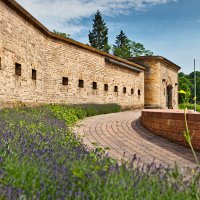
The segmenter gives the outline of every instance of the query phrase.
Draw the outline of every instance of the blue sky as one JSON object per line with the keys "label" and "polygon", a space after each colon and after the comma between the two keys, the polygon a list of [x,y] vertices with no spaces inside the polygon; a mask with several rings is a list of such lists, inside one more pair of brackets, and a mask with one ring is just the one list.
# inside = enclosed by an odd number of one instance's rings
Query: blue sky
{"label": "blue sky", "polygon": [[18,4],[19,3],[50,30],[55,29],[59,31],[69,33],[73,39],[84,43],[88,43],[88,34],[89,30],[92,30],[93,19],[94,15],[98,9],[100,10],[108,28],[109,28],[109,43],[113,44],[117,35],[119,34],[120,30],[124,31],[128,38],[134,41],[142,43],[146,48],[154,52],[155,55],[163,56],[180,66],[185,74],[193,71],[193,59],[196,59],[197,68],[200,72],[200,0],[97,0],[17,0]]}

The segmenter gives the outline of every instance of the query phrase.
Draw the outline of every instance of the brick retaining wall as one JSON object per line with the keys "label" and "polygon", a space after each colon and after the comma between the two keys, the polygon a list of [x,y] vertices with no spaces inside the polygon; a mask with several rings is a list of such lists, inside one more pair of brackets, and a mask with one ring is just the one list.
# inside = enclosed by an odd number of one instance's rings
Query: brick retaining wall
{"label": "brick retaining wall", "polygon": [[[146,128],[155,134],[166,138],[177,143],[187,146],[183,133],[185,130],[184,112],[183,111],[161,110],[143,110],[142,113],[141,121],[144,127]],[[193,146],[196,150],[200,151],[200,113],[197,113],[189,111],[187,114],[188,127],[192,136],[192,142]]]}

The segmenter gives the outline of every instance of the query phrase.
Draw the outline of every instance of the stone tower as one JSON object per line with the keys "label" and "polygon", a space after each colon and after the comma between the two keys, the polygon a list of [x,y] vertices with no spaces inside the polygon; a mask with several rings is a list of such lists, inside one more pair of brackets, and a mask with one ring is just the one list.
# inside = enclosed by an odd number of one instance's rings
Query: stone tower
{"label": "stone tower", "polygon": [[163,57],[159,56],[143,56],[139,57],[134,57],[129,59],[129,60],[137,63],[142,65],[147,68],[144,74],[144,104],[145,108],[163,108],[174,109],[178,108],[178,72],[180,69],[180,67]]}

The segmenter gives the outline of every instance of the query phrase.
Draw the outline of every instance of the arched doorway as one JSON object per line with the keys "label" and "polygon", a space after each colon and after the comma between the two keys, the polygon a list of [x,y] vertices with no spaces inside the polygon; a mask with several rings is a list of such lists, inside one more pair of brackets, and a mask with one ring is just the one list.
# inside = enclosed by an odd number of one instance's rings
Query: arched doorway
{"label": "arched doorway", "polygon": [[167,88],[167,96],[166,101],[168,102],[166,102],[168,109],[173,109],[173,108],[172,101],[173,103],[172,98],[173,96],[172,95],[173,93],[172,92],[173,88],[172,85],[168,85]]}

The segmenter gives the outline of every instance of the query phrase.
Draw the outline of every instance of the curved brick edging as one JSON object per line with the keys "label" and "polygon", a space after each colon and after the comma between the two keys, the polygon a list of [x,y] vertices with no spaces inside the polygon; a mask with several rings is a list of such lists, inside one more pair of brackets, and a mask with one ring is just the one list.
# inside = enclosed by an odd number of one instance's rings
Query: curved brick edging
{"label": "curved brick edging", "polygon": [[[162,136],[170,140],[183,145],[187,146],[183,133],[185,131],[185,127],[184,112],[179,110],[176,111],[172,110],[143,110],[142,113],[141,119],[142,125],[153,133],[157,135]],[[190,110],[187,114],[188,128],[189,126],[190,133],[192,136],[192,142],[193,146],[196,150],[200,151],[200,113],[190,112]]]}
{"label": "curved brick edging", "polygon": [[[182,168],[188,167],[192,168],[196,166],[194,158],[190,149],[183,146],[170,141],[164,138],[158,136],[152,133],[142,126],[140,119],[141,115],[141,111],[137,110],[133,111],[128,111],[117,113],[108,114],[95,116],[86,118],[78,122],[76,127],[74,127],[74,132],[82,138],[83,143],[87,145],[90,148],[97,148],[96,144],[103,148],[109,147],[109,150],[105,150],[111,157],[116,159],[119,161],[123,160],[130,161],[133,157],[135,153],[142,163],[147,164],[151,163],[153,160],[158,165],[174,167],[175,163]],[[197,152],[198,159],[200,159],[200,152]]]}

